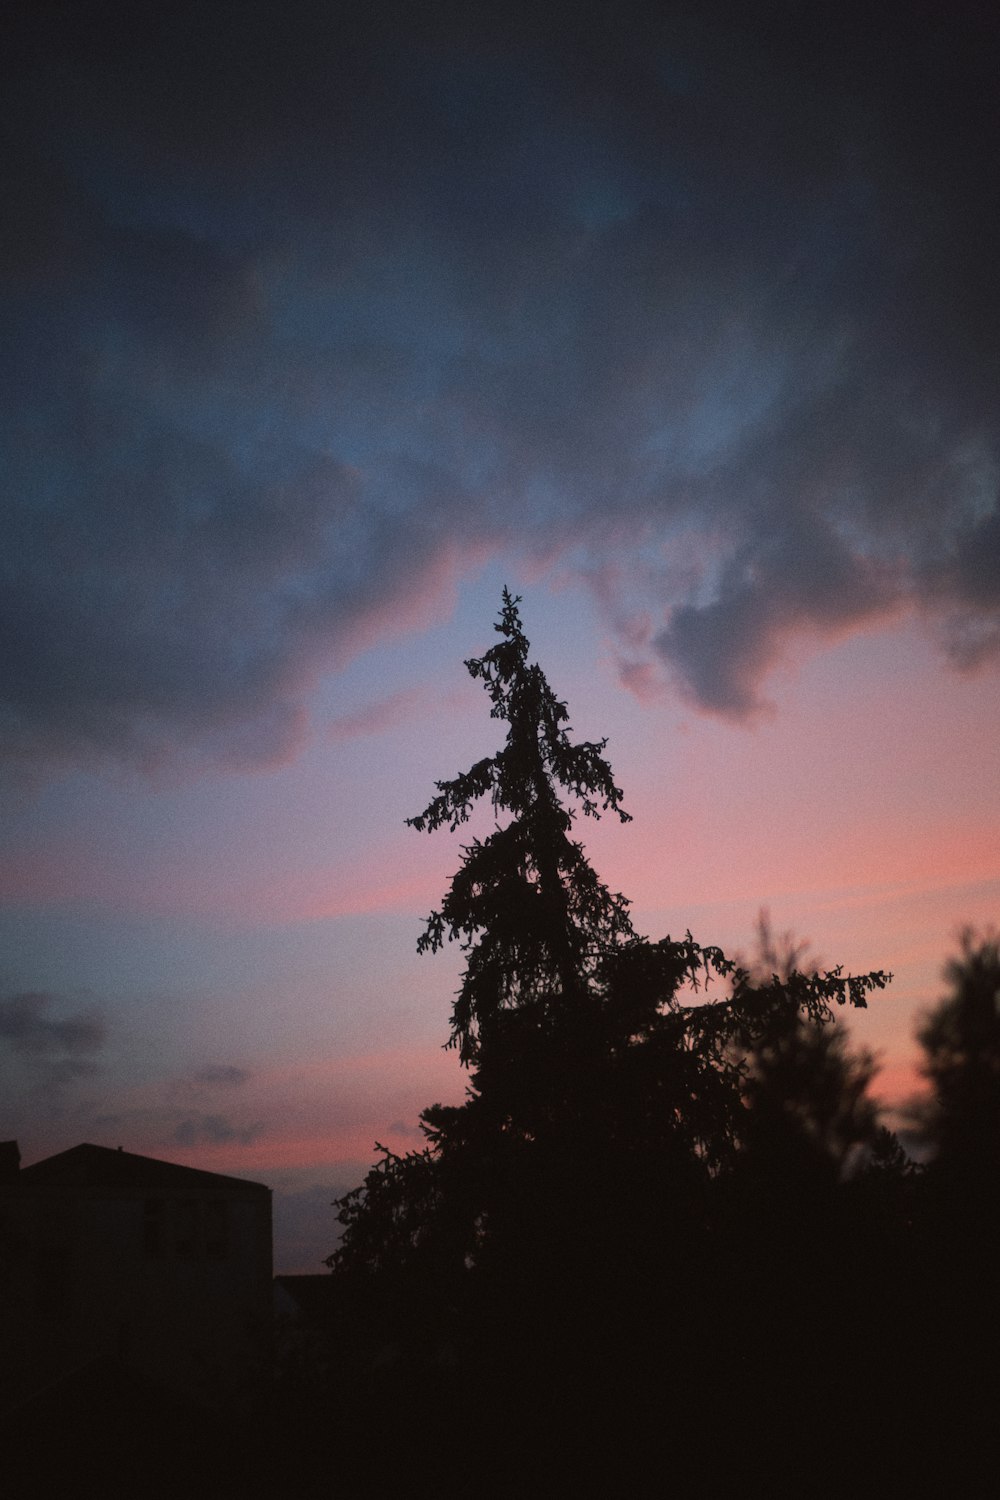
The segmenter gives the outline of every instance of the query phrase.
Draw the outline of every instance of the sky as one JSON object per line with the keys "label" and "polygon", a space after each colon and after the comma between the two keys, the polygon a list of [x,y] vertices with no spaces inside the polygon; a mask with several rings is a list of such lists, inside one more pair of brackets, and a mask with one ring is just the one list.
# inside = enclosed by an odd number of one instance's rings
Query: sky
{"label": "sky", "polygon": [[524,628],[579,737],[602,738],[634,822],[581,829],[601,878],[630,897],[636,928],[749,952],[761,907],[826,963],[896,976],[850,1030],[880,1055],[879,1096],[897,1106],[919,1085],[913,1033],[963,923],[987,926],[1000,912],[1000,217],[997,22],[972,4],[445,5],[12,0],[3,16],[0,666],[0,1136],[19,1138],[25,1163],[86,1140],[265,1181],[275,1189],[276,1270],[315,1271],[336,1242],[332,1198],[360,1181],[378,1142],[412,1150],[423,1106],[462,1098],[466,1077],[445,1042],[461,955],[416,956],[416,940],[460,859],[462,837],[406,829],[442,780],[498,748],[499,728],[461,663],[489,647],[504,585],[521,594]]}

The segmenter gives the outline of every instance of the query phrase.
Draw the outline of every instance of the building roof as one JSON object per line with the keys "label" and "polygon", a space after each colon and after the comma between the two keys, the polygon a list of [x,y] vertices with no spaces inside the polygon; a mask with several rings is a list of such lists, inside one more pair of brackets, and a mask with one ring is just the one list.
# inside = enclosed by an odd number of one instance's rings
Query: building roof
{"label": "building roof", "polygon": [[247,1180],[105,1147],[83,1143],[20,1170],[16,1180],[19,1186],[44,1187],[76,1187],[145,1192],[170,1191],[242,1191],[256,1193],[271,1192],[265,1185]]}

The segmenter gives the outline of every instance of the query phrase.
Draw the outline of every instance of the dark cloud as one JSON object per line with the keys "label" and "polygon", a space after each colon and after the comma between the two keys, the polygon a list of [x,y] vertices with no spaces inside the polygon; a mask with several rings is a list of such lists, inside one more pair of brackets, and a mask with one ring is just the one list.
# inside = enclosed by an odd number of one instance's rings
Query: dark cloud
{"label": "dark cloud", "polygon": [[194,1076],[194,1081],[199,1084],[210,1086],[237,1087],[247,1082],[251,1075],[244,1069],[231,1065],[209,1065],[199,1070]]}
{"label": "dark cloud", "polygon": [[899,585],[891,570],[851,551],[823,520],[790,510],[775,516],[772,528],[728,561],[722,571],[716,596],[707,603],[676,607],[668,627],[655,637],[654,646],[676,671],[682,690],[708,709],[736,718],[747,717],[762,708],[759,689],[789,636],[810,632],[830,639],[894,609],[899,596]]}
{"label": "dark cloud", "polygon": [[0,1038],[42,1072],[48,1081],[61,1083],[93,1070],[96,1059],[107,1041],[107,1029],[103,1021],[93,1012],[67,1012],[65,1001],[51,994],[40,992],[20,992],[0,999]]}
{"label": "dark cloud", "polygon": [[234,1125],[228,1117],[220,1114],[198,1114],[189,1116],[178,1123],[173,1133],[173,1138],[179,1145],[190,1146],[201,1144],[252,1144],[263,1132],[264,1126],[260,1121],[247,1126]]}
{"label": "dark cloud", "polygon": [[601,594],[629,656],[629,681],[674,680],[694,703],[737,718],[757,711],[772,667],[796,641],[829,638],[903,608],[923,613],[958,666],[982,665],[1000,655],[996,498],[1000,459],[1000,211],[995,27],[967,7],[744,5],[621,7],[557,22],[545,9],[357,7],[354,19],[319,1],[284,6],[87,4],[20,8],[7,51],[6,274],[0,427],[7,485],[0,587],[2,753],[25,767],[118,760],[147,767],[176,756],[250,767],[292,754],[307,733],[310,688],[361,646],[415,619],[463,567],[493,551],[572,558],[586,576],[617,580]]}
{"label": "dark cloud", "polygon": [[927,582],[932,596],[939,601],[945,614],[945,640],[950,656],[960,668],[973,668],[1000,656],[1000,507],[996,506],[954,533],[946,550],[927,567]]}

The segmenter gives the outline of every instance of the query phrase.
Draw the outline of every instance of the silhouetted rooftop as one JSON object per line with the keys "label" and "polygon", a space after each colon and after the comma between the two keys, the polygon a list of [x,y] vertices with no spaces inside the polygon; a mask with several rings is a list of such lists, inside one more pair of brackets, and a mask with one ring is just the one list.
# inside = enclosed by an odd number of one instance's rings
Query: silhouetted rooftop
{"label": "silhouetted rooftop", "polygon": [[150,1191],[243,1190],[249,1192],[269,1192],[267,1185],[115,1149],[83,1143],[22,1169],[15,1180],[19,1185],[36,1187],[69,1186]]}

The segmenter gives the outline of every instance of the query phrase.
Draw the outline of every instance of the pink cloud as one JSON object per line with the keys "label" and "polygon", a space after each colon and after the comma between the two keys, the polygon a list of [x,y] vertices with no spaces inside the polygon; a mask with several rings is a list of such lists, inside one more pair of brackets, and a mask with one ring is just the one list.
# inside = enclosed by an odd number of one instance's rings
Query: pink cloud
{"label": "pink cloud", "polygon": [[625,687],[630,692],[643,704],[649,704],[663,700],[666,696],[666,689],[660,674],[654,665],[649,661],[637,661],[621,659],[618,666],[619,679]]}

